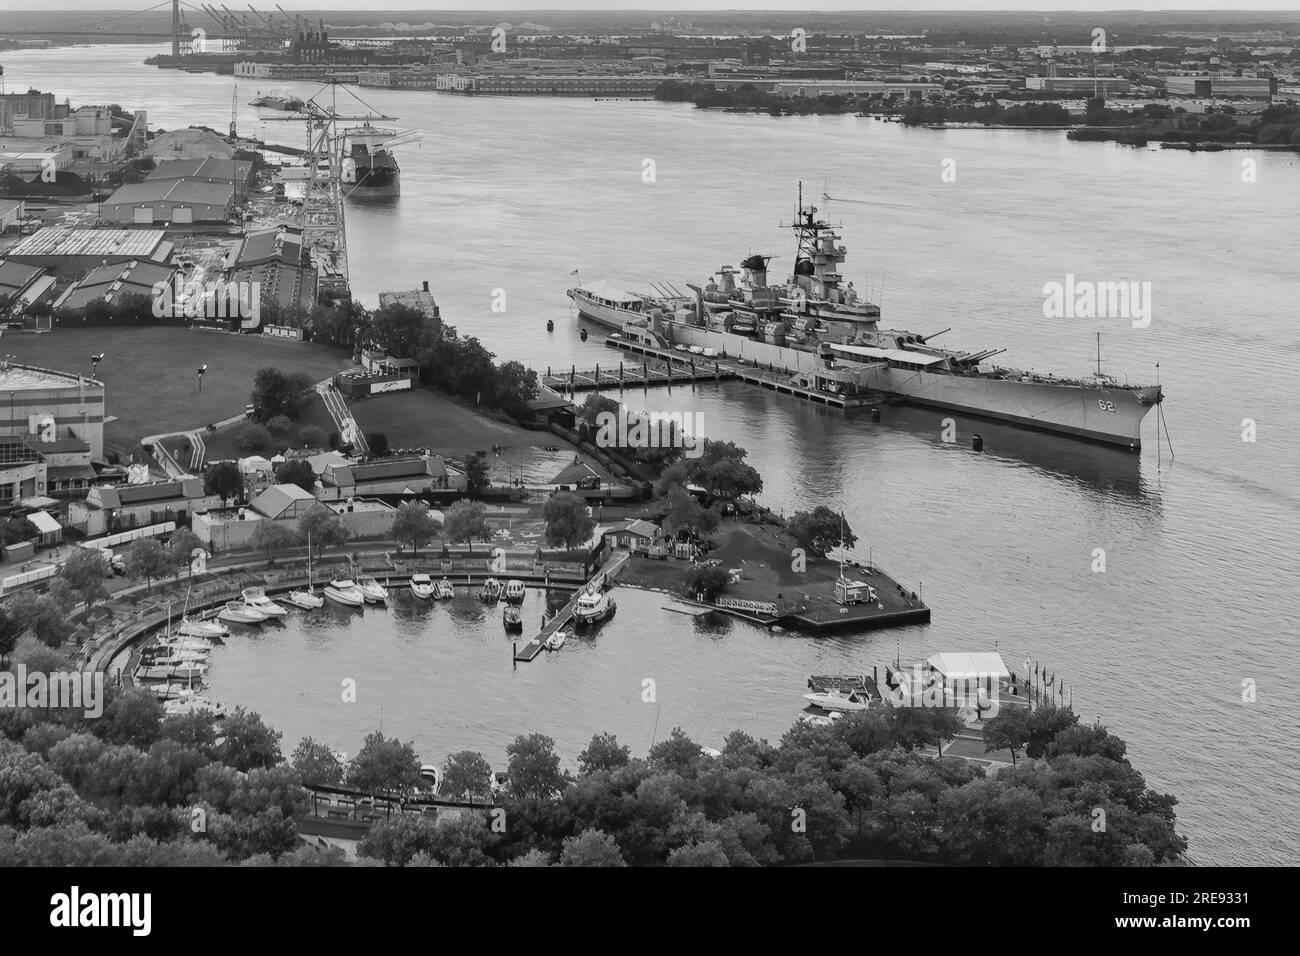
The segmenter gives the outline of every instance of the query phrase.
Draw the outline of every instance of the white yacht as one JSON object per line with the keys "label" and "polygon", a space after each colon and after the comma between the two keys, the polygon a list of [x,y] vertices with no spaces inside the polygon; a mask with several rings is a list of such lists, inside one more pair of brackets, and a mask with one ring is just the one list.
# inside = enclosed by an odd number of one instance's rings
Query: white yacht
{"label": "white yacht", "polygon": [[384,603],[388,596],[388,590],[372,576],[357,578],[356,585],[361,592],[366,603]]}
{"label": "white yacht", "polygon": [[413,574],[410,579],[410,589],[412,594],[416,597],[422,600],[428,600],[435,596],[435,586],[431,578],[428,574]]}
{"label": "white yacht", "polygon": [[362,590],[349,578],[337,578],[330,581],[324,589],[324,596],[340,604],[351,607],[361,607],[365,600]]}
{"label": "white yacht", "polygon": [[321,607],[324,603],[324,598],[313,593],[308,589],[299,589],[291,591],[284,599],[288,603],[302,610],[311,610]]}
{"label": "white yacht", "polygon": [[153,680],[186,681],[204,677],[209,667],[205,662],[196,662],[158,663],[138,666],[134,676],[140,680]]}
{"label": "white yacht", "polygon": [[242,600],[229,601],[218,614],[220,620],[232,623],[245,624],[258,624],[266,620],[267,616],[256,608],[250,606]]}
{"label": "white yacht", "polygon": [[206,638],[221,638],[229,635],[229,628],[214,619],[207,621],[186,617],[176,629],[176,633],[183,637]]}
{"label": "white yacht", "polygon": [[169,716],[177,716],[203,712],[211,712],[213,716],[219,719],[226,715],[226,708],[224,704],[204,696],[194,695],[190,695],[167,699],[163,704],[165,713]]}
{"label": "white yacht", "polygon": [[279,618],[288,615],[288,610],[268,597],[263,587],[250,587],[242,590],[241,595],[247,605],[256,609],[261,612],[268,618]]}

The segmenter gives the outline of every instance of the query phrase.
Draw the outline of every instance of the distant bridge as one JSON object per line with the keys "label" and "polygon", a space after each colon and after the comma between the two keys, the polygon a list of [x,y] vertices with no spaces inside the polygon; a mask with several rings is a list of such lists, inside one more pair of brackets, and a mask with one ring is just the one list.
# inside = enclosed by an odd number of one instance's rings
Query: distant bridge
{"label": "distant bridge", "polygon": [[[100,38],[104,37],[171,40],[173,56],[179,56],[183,45],[191,52],[203,52],[193,47],[196,42],[227,40],[254,40],[280,42],[292,40],[302,27],[298,16],[292,17],[281,9],[279,21],[275,13],[264,14],[249,5],[250,14],[236,13],[226,7],[201,3],[196,6],[186,0],[164,0],[151,7],[139,11],[108,17],[72,28],[0,30],[0,37],[63,38]],[[195,26],[182,19],[182,6],[187,12],[204,17],[204,21]],[[158,11],[170,6],[170,29],[166,28],[166,14]],[[134,26],[126,21],[138,21],[145,17],[149,22]]]}

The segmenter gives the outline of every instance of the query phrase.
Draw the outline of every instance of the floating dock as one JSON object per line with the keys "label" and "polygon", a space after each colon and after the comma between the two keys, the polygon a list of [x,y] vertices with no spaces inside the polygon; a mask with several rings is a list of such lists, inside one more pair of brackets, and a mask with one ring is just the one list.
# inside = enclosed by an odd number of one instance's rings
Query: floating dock
{"label": "floating dock", "polygon": [[[548,638],[571,622],[578,598],[585,592],[585,583],[558,612],[544,623],[537,636],[515,652],[514,658],[515,662],[531,662],[541,653]],[[607,587],[627,563],[630,556],[627,552],[617,551],[609,558],[593,578],[603,575]]]}

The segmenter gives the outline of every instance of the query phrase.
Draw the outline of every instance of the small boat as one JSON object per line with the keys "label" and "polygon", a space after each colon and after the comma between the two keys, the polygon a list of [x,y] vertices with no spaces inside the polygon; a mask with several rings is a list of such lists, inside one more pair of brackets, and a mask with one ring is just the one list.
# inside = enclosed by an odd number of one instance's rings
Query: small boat
{"label": "small boat", "polygon": [[414,574],[410,579],[410,589],[412,594],[416,597],[422,600],[426,600],[430,599],[434,596],[436,588],[428,574]]}
{"label": "small boat", "polygon": [[560,630],[550,636],[544,641],[544,645],[547,650],[558,650],[564,646],[570,633],[564,630]]}
{"label": "small boat", "polygon": [[226,717],[226,709],[225,704],[200,695],[188,695],[167,699],[163,704],[166,715],[171,716],[178,716],[204,712],[210,712],[215,718],[220,719]]}
{"label": "small boat", "polygon": [[229,635],[230,629],[216,620],[207,621],[186,617],[176,629],[177,634],[184,637],[209,638],[221,638]]}
{"label": "small boat", "polygon": [[321,607],[324,603],[324,598],[306,589],[298,589],[291,592],[283,599],[288,603],[300,609],[309,610]]}
{"label": "small boat", "polygon": [[485,580],[480,591],[480,597],[483,602],[488,603],[495,603],[501,596],[502,588],[500,583],[494,578],[489,578]]}
{"label": "small boat", "polygon": [[522,614],[518,607],[511,605],[507,605],[503,610],[503,623],[507,631],[518,631],[522,630],[523,623]]}
{"label": "small boat", "polygon": [[846,694],[840,691],[831,690],[826,692],[804,694],[803,698],[811,704],[824,710],[831,711],[856,711],[868,709],[869,703],[861,698],[855,693]]}
{"label": "small boat", "polygon": [[203,638],[175,636],[161,636],[157,639],[156,646],[162,648],[189,650],[199,650],[210,651],[214,645],[211,640]]}
{"label": "small boat", "polygon": [[433,599],[440,600],[453,599],[456,593],[454,586],[446,577],[434,585]]}
{"label": "small boat", "polygon": [[218,614],[219,619],[226,622],[250,625],[261,623],[268,618],[259,610],[248,605],[243,600],[235,600],[227,603]]}
{"label": "small boat", "polygon": [[700,750],[702,755],[715,759],[723,756],[722,752],[714,748],[706,746],[701,746]]}
{"label": "small boat", "polygon": [[504,597],[506,601],[517,604],[523,602],[526,596],[526,590],[523,582],[513,579],[506,583],[504,590]]}
{"label": "small boat", "polygon": [[160,645],[143,651],[141,655],[141,661],[150,665],[162,665],[195,662],[206,662],[210,656],[210,648],[181,647],[164,645]]}
{"label": "small boat", "polygon": [[351,607],[361,607],[365,600],[362,590],[349,578],[335,578],[323,589],[324,596],[340,604]]}
{"label": "small boat", "polygon": [[250,587],[242,590],[241,595],[247,605],[256,609],[261,612],[268,618],[279,618],[288,615],[287,609],[269,598],[262,587]]}
{"label": "small boat", "polygon": [[208,664],[200,662],[180,662],[173,664],[143,664],[137,667],[134,676],[140,680],[165,680],[169,681],[182,680],[186,681],[202,677],[208,671]]}
{"label": "small boat", "polygon": [[388,596],[388,590],[372,576],[368,576],[357,579],[356,585],[361,592],[365,603],[384,603]]}
{"label": "small boat", "polygon": [[187,683],[175,682],[169,682],[150,686],[148,690],[157,699],[164,702],[186,699],[196,696],[198,692],[191,681]]}
{"label": "small boat", "polygon": [[580,596],[574,608],[573,615],[576,622],[580,624],[596,623],[605,619],[611,615],[616,608],[616,603],[608,593],[603,591],[587,591]]}

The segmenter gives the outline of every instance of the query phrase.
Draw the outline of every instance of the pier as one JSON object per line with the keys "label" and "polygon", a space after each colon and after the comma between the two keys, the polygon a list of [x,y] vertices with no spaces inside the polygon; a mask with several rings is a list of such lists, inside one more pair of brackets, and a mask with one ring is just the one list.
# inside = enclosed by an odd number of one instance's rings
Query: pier
{"label": "pier", "polygon": [[550,367],[542,378],[542,383],[553,390],[572,392],[617,389],[632,387],[668,386],[699,381],[718,381],[735,377],[731,371],[715,362],[683,364],[680,357],[668,353],[675,361],[666,361],[658,356],[651,362],[651,354],[647,355],[640,364],[630,364],[620,361],[617,365],[578,370],[575,365],[568,373],[555,373]]}
{"label": "pier", "polygon": [[[544,623],[537,636],[515,652],[514,657],[515,662],[529,662],[535,659],[544,648],[546,640],[571,622],[578,598],[585,592],[585,583],[557,613]],[[627,552],[619,551],[613,554],[593,577],[602,576],[607,587],[626,564],[631,556]]]}

